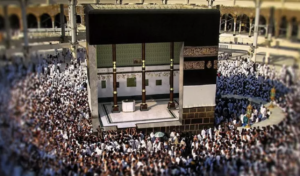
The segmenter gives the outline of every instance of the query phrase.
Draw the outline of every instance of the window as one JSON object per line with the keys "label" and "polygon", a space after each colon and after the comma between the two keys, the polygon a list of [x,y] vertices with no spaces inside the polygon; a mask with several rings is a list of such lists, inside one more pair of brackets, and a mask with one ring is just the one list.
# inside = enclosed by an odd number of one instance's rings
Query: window
{"label": "window", "polygon": [[116,87],[119,88],[119,82],[116,82]]}
{"label": "window", "polygon": [[101,83],[101,88],[104,89],[106,88],[106,80],[102,80]]}
{"label": "window", "polygon": [[156,86],[161,86],[162,84],[162,80],[156,80]]}
{"label": "window", "polygon": [[147,78],[145,81],[145,86],[148,86],[149,84],[149,80]]}
{"label": "window", "polygon": [[136,78],[127,78],[127,87],[136,87]]}

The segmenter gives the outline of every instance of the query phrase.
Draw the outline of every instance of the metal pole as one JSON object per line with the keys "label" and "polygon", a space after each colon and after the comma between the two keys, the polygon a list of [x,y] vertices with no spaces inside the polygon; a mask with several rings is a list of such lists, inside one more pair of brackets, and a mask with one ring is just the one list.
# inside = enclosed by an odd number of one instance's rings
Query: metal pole
{"label": "metal pole", "polygon": [[234,17],[234,30],[233,34],[235,37],[236,33],[236,25],[237,17]]}
{"label": "metal pole", "polygon": [[55,29],[55,17],[51,16],[52,26],[53,29]]}
{"label": "metal pole", "polygon": [[[265,57],[265,64],[269,64],[270,60],[269,61],[270,53],[268,49],[267,49]],[[269,48],[269,46],[266,47]]]}
{"label": "metal pole", "polygon": [[77,58],[77,27],[75,15],[76,15],[76,0],[70,0],[70,8],[69,6],[70,14],[70,21],[71,25],[70,23],[71,29],[71,43],[73,52],[73,56],[76,60]]}
{"label": "metal pole", "polygon": [[41,21],[40,16],[37,16],[37,19],[38,29],[42,28],[41,27]]}
{"label": "metal pole", "polygon": [[174,77],[173,71],[174,55],[174,42],[171,42],[170,45],[170,57],[171,55],[170,64],[170,78],[169,76],[170,82],[170,100],[168,104],[168,109],[175,109],[176,107],[174,101],[174,87],[173,89],[174,83],[174,79],[173,81]]}
{"label": "metal pole", "polygon": [[257,47],[258,32],[258,28],[260,15],[260,4],[259,0],[256,0],[256,11],[255,16],[254,31],[254,37],[253,46],[256,47]]}
{"label": "metal pole", "polygon": [[268,36],[269,24],[270,23],[267,23],[265,29],[266,30],[265,33],[265,38],[269,37]]}
{"label": "metal pole", "polygon": [[28,47],[28,38],[27,23],[26,8],[26,0],[22,0],[21,3],[22,16],[23,26],[24,43],[24,47]]}
{"label": "metal pole", "polygon": [[21,0],[21,5],[22,17],[23,29],[24,45],[24,59],[26,64],[28,63],[30,58],[29,51],[28,33],[27,25],[27,21],[26,10],[27,0]]}
{"label": "metal pole", "polygon": [[254,51],[255,49],[254,53],[253,60],[255,63],[256,59],[256,51],[257,47],[258,33],[258,29],[260,14],[260,7],[261,3],[260,0],[256,0],[255,6],[256,6],[255,20],[254,29],[254,36],[253,41]]}
{"label": "metal pole", "polygon": [[290,39],[292,34],[292,22],[290,19],[288,22],[286,36],[287,39]]}
{"label": "metal pole", "polygon": [[253,20],[254,19],[250,18],[249,23],[250,23],[249,30],[249,37],[251,37],[252,28],[252,24]]}
{"label": "metal pole", "polygon": [[208,2],[208,8],[211,9],[213,4],[213,1],[215,0],[207,0]]}
{"label": "metal pole", "polygon": [[225,33],[227,30],[227,15],[226,13],[225,18],[224,31]]}
{"label": "metal pole", "polygon": [[146,92],[145,77],[145,43],[142,43],[142,104],[140,106],[140,111],[148,110],[148,107],[146,103]]}
{"label": "metal pole", "polygon": [[63,44],[65,37],[65,28],[64,13],[64,5],[62,4],[60,4],[60,18],[61,32],[61,41]]}
{"label": "metal pole", "polygon": [[119,112],[119,110],[117,102],[117,84],[116,69],[116,44],[114,44],[112,45],[113,59],[113,103],[112,112]]}
{"label": "metal pole", "polygon": [[298,30],[297,35],[297,39],[300,39],[300,24],[298,24]]}
{"label": "metal pole", "polygon": [[268,26],[268,30],[266,31],[268,31],[267,35],[267,39],[269,43],[270,43],[272,36],[274,32],[273,30],[274,24],[274,10],[276,10],[272,7],[271,9],[270,7],[270,14]]}

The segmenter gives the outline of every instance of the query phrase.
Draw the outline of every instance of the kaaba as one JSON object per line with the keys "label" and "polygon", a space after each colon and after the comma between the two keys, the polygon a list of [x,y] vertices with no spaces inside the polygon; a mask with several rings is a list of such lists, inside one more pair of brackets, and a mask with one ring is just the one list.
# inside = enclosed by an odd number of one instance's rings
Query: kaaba
{"label": "kaaba", "polygon": [[[111,98],[104,100],[114,101],[114,105],[118,110],[117,100],[132,99],[142,99],[144,105],[146,100],[145,72],[154,72],[158,70],[151,70],[151,66],[152,60],[147,58],[151,44],[159,44],[169,43],[173,46],[180,43],[179,49],[177,48],[179,55],[178,63],[174,63],[174,47],[170,49],[171,53],[168,60],[165,65],[171,65],[170,74],[173,75],[173,65],[178,64],[179,78],[179,88],[178,92],[179,102],[179,120],[184,119],[184,113],[197,112],[199,107],[215,107],[216,81],[218,53],[220,13],[218,9],[182,8],[175,8],[164,6],[149,8],[142,6],[136,8],[136,6],[107,8],[100,5],[87,5],[85,9],[86,32],[89,55],[89,80],[91,92],[89,97],[93,98],[97,97],[101,97],[101,91],[99,87],[99,83],[93,83],[97,78],[97,74],[104,75],[98,69],[104,69],[108,70],[113,68],[113,70],[104,74],[113,74],[113,80],[107,81],[112,83]],[[122,90],[117,79],[122,79],[116,75],[128,73],[119,71],[127,69],[128,70],[138,70],[131,73],[143,74],[142,81],[143,87],[138,96],[137,93],[130,97],[130,89],[135,89],[139,83],[134,83],[130,86],[124,87],[128,92],[122,95]],[[126,45],[134,47],[137,45],[139,49],[133,50],[139,53],[137,58],[132,58],[132,64],[124,65],[122,59],[126,59],[128,53],[123,56],[120,50],[127,52],[123,49]],[[173,78],[169,77],[171,82],[162,86],[170,86],[170,97],[173,97]],[[106,53],[109,53],[110,59],[99,58],[99,54],[104,57]],[[98,108],[96,100],[92,100],[95,104],[91,106],[93,110]],[[213,121],[213,117],[210,117],[209,123]],[[102,86],[106,88],[106,81]],[[211,113],[205,117],[211,116]],[[98,92],[94,90],[98,88]]]}

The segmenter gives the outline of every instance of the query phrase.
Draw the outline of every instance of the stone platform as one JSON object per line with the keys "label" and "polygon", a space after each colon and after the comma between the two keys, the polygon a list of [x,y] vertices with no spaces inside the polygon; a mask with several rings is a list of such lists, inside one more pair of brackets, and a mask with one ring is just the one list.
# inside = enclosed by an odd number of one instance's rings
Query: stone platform
{"label": "stone platform", "polygon": [[[147,128],[153,126],[157,127],[169,125],[172,121],[172,123],[176,122],[176,126],[180,125],[179,120],[179,109],[170,110],[166,107],[169,101],[168,99],[155,99],[157,100],[151,99],[153,100],[147,100],[146,102],[148,106],[148,111],[139,111],[140,107],[141,101],[137,100],[136,103],[134,112],[122,112],[122,103],[118,102],[120,113],[111,113],[113,103],[110,102],[104,103],[98,103],[99,117],[99,123],[105,128],[125,128],[134,127]],[[178,106],[178,100],[174,99],[177,106]]]}

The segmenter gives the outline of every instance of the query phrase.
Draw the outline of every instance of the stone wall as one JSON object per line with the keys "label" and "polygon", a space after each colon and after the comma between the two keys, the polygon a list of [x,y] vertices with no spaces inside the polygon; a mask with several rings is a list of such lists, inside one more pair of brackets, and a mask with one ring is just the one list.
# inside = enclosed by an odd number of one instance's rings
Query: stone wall
{"label": "stone wall", "polygon": [[204,107],[188,108],[184,108],[183,111],[182,125],[184,126],[184,131],[196,132],[198,133],[204,127],[213,127],[214,125],[214,110],[215,110],[214,106],[209,106],[211,107]]}
{"label": "stone wall", "polygon": [[200,133],[203,128],[214,127],[214,113],[215,107],[213,106],[209,106],[211,107],[204,107],[188,108],[184,108],[183,111],[182,125],[180,126],[169,126],[165,127],[147,128],[138,129],[138,131],[144,131],[145,133],[149,133],[153,131],[155,132],[159,132],[160,131],[169,133],[170,131],[174,130],[184,132],[190,132],[194,134],[196,134]]}

